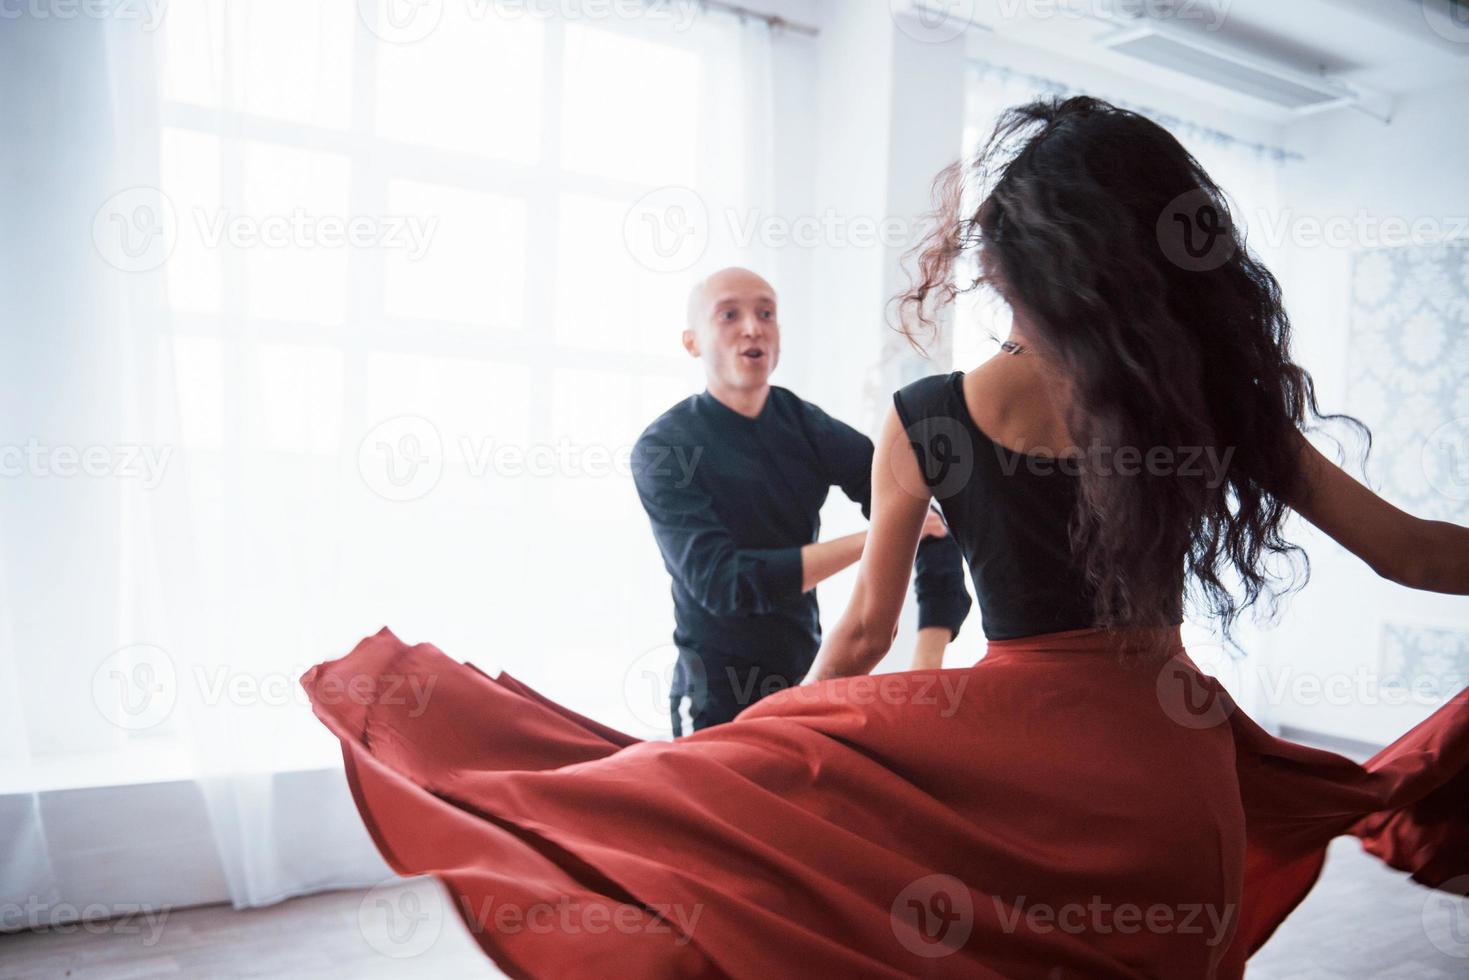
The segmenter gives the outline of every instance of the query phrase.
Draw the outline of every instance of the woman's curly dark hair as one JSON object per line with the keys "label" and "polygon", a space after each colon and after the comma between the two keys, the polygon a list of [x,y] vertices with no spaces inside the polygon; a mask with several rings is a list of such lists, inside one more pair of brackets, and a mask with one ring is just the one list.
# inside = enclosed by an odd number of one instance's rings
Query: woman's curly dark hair
{"label": "woman's curly dark hair", "polygon": [[1221,190],[1171,133],[1145,117],[1093,97],[1037,100],[1005,111],[975,160],[950,166],[937,179],[935,225],[917,248],[912,288],[896,298],[902,330],[914,344],[919,330],[937,330],[936,315],[959,295],[989,285],[1027,318],[1027,339],[1066,384],[1068,431],[1077,446],[1211,451],[1228,466],[1199,476],[1175,471],[1120,476],[1083,464],[1070,541],[1093,589],[1099,626],[1176,623],[1181,595],[1218,622],[1226,639],[1238,615],[1263,597],[1272,616],[1280,598],[1310,577],[1305,553],[1282,535],[1288,504],[1302,491],[1298,435],[1311,417],[1346,421],[1370,441],[1370,433],[1354,418],[1320,413],[1311,376],[1289,358],[1290,326],[1276,277],[1248,251]]}

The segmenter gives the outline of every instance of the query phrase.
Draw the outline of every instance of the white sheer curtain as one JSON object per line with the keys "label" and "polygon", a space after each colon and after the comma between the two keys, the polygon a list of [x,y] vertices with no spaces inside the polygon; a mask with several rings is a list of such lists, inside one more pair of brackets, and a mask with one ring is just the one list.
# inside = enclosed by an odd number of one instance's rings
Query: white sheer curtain
{"label": "white sheer curtain", "polygon": [[[345,791],[336,744],[311,717],[296,677],[383,626],[490,670],[506,669],[573,707],[649,737],[665,732],[671,610],[667,582],[625,466],[640,429],[700,382],[678,343],[685,291],[701,269],[768,258],[740,233],[744,215],[769,210],[770,28],[682,5],[588,5],[586,16],[547,16],[535,5],[464,1],[409,8],[344,0],[202,0],[169,6],[159,25],[119,20],[24,25],[28,58],[84,115],[14,121],[73,133],[23,131],[9,150],[24,170],[86,165],[23,200],[6,251],[55,238],[48,260],[19,266],[16,316],[26,323],[6,370],[31,398],[8,419],[4,445],[42,449],[4,489],[0,678],[9,801],[47,788],[170,779],[198,781],[231,897],[241,907],[385,875]],[[46,895],[45,819],[5,808],[0,894]],[[59,480],[57,447],[98,448],[96,478]]]}
{"label": "white sheer curtain", "polygon": [[[1092,94],[1145,115],[1167,128],[1194,156],[1229,197],[1235,221],[1244,229],[1247,246],[1269,266],[1275,268],[1282,247],[1278,193],[1281,170],[1293,157],[1281,149],[1238,138],[1202,124],[1100,92],[1083,92],[1059,80],[1033,75],[990,62],[976,61],[969,68],[964,145],[965,158],[972,159],[986,140],[1004,109],[1041,97]],[[1185,634],[1192,657],[1219,678],[1254,719],[1267,727],[1273,724],[1272,713],[1259,677],[1259,632],[1246,615],[1236,629],[1231,653],[1207,624],[1186,624]],[[993,355],[1009,330],[1009,309],[988,290],[966,294],[956,304],[953,346],[954,368],[967,370]]]}

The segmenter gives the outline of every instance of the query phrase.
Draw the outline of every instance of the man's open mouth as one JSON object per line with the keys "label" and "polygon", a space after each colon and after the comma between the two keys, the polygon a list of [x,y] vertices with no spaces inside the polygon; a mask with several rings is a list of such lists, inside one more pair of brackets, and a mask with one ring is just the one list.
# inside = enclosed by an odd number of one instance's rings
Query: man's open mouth
{"label": "man's open mouth", "polygon": [[758,359],[764,356],[764,352],[760,350],[751,350],[742,352],[741,356],[752,359]]}

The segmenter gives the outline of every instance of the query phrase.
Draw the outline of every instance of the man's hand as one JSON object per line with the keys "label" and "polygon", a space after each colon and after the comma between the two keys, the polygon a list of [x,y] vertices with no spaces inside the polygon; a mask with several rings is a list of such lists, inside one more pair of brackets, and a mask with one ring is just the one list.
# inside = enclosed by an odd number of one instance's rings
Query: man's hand
{"label": "man's hand", "polygon": [[839,572],[860,560],[868,534],[867,529],[827,541],[808,544],[801,548],[803,576],[802,592],[810,591],[820,582]]}
{"label": "man's hand", "polygon": [[948,533],[948,529],[940,513],[935,509],[930,507],[927,512],[922,530],[922,537],[930,536],[938,538],[945,537]]}

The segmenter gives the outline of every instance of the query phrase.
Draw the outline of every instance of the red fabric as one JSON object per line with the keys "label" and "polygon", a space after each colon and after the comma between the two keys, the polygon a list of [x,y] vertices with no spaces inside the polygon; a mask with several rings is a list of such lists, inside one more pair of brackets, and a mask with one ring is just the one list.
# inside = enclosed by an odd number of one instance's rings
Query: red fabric
{"label": "red fabric", "polygon": [[1127,640],[1092,629],[998,643],[972,668],[851,678],[786,690],[747,709],[736,721],[669,742],[641,742],[589,721],[503,675],[495,680],[425,644],[406,646],[386,629],[302,677],[318,717],[340,737],[355,799],[377,844],[396,872],[439,876],[481,947],[512,977],[761,977],[1241,977],[1247,959],[1314,885],[1330,838],[1355,833],[1368,851],[1426,884],[1464,892],[1469,859],[1469,690],[1365,764],[1274,738],[1255,725],[1179,648],[1166,668],[1119,656]]}

